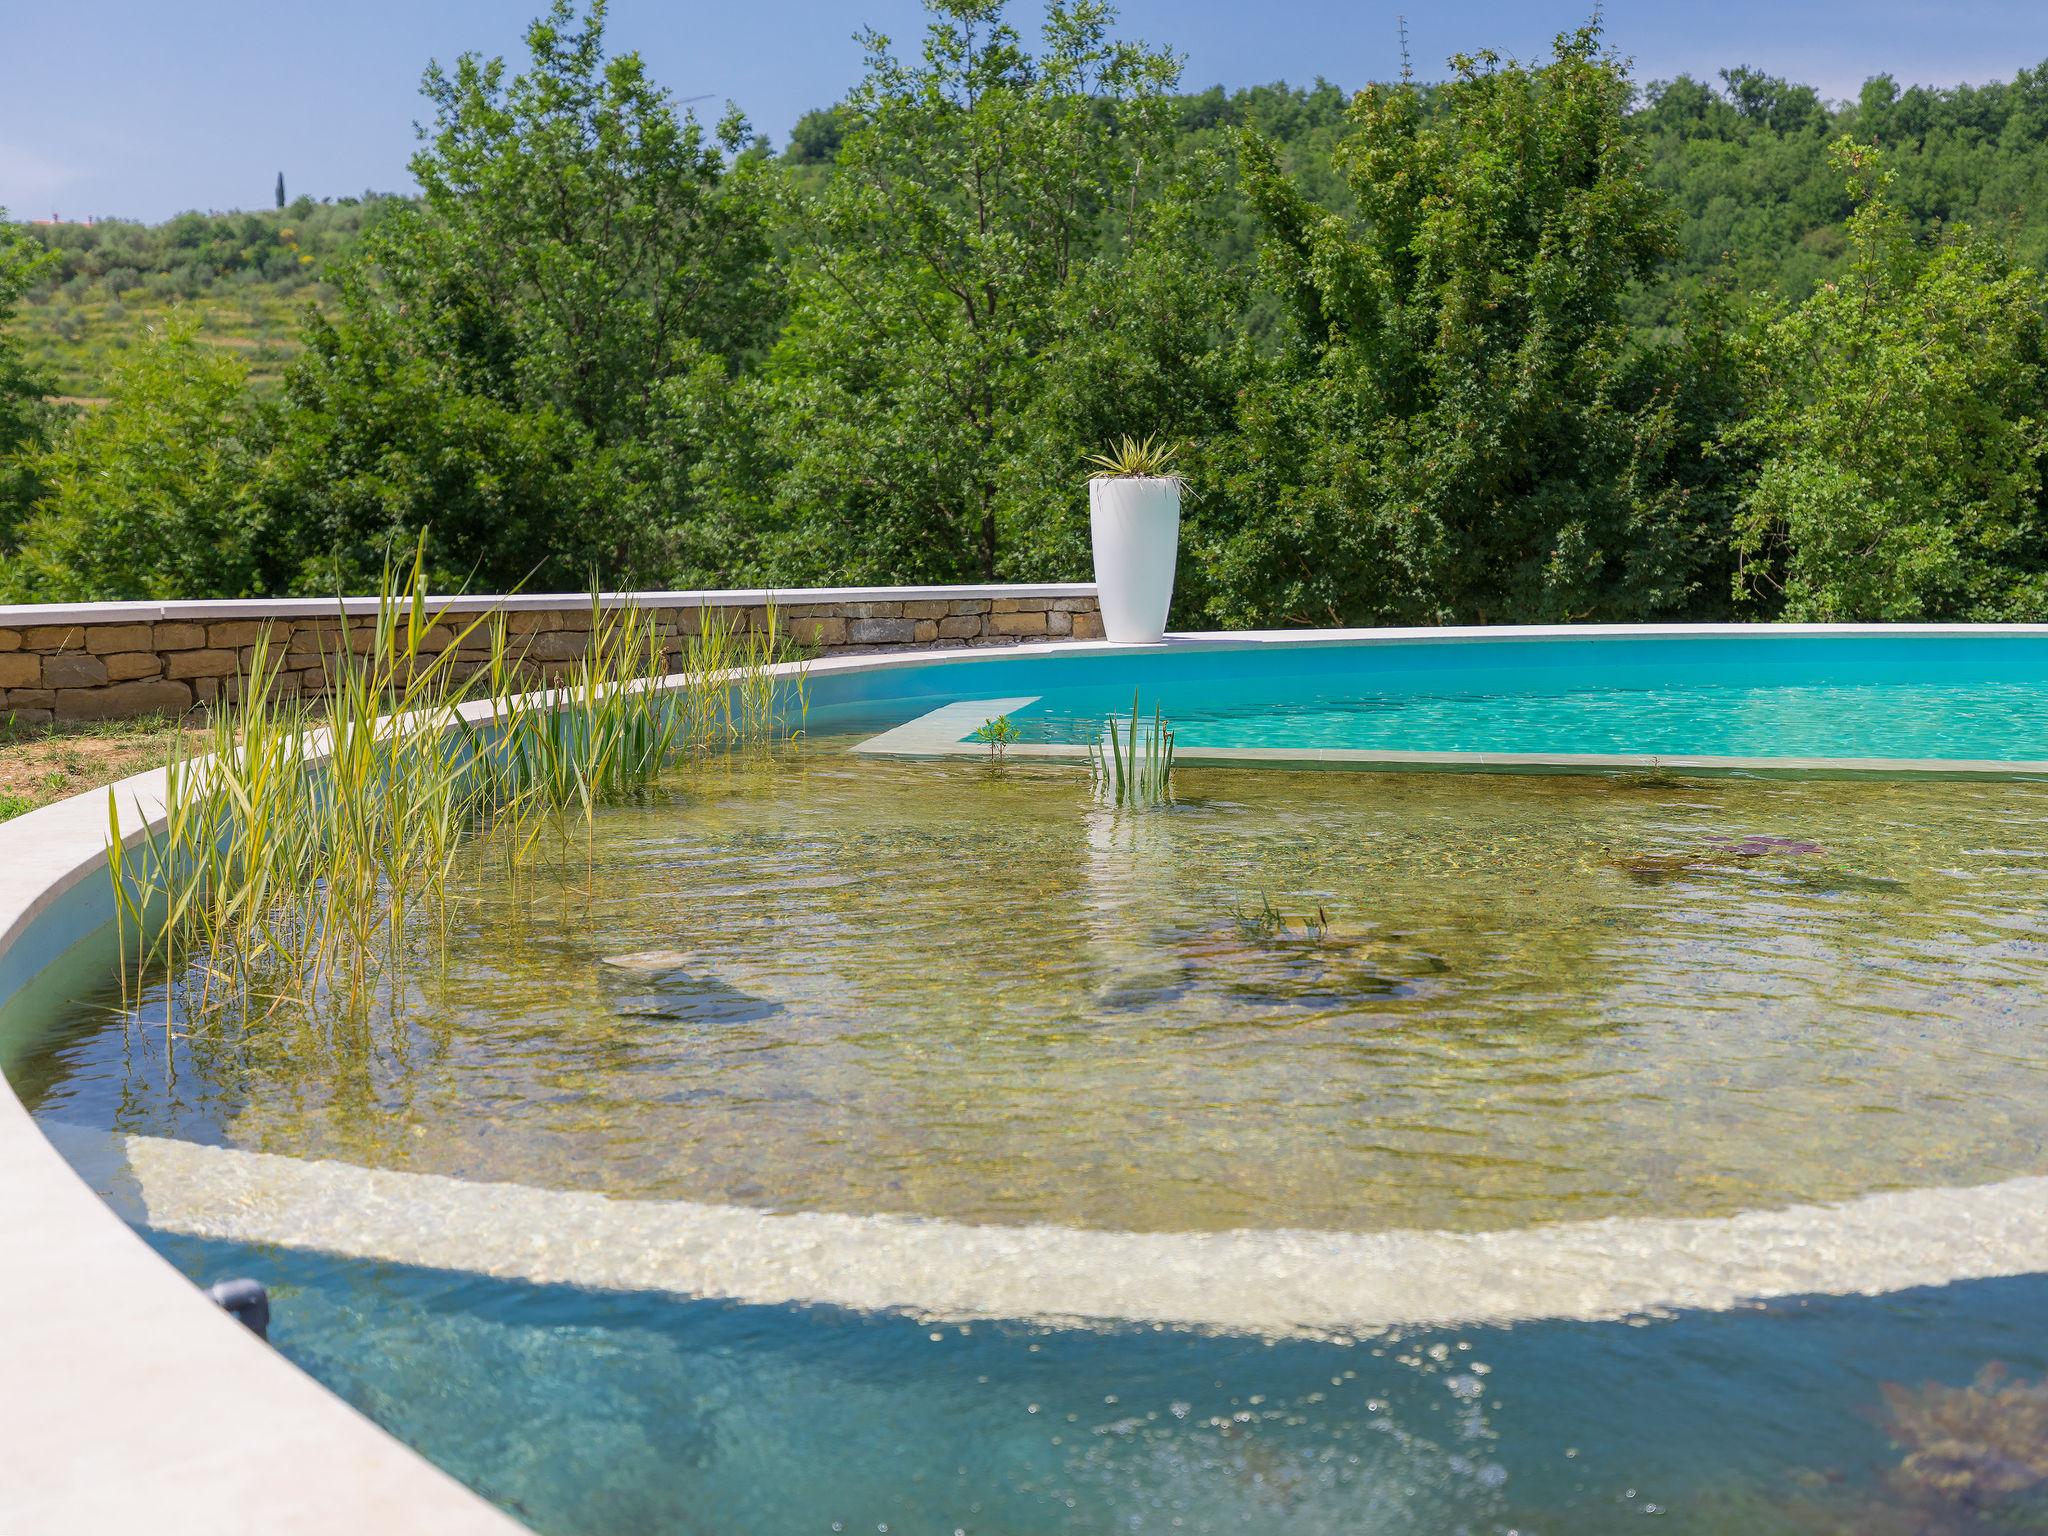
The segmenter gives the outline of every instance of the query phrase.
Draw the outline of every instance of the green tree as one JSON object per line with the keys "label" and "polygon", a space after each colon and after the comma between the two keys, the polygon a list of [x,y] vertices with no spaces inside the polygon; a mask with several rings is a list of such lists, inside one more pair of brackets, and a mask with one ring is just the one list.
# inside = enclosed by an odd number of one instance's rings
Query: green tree
{"label": "green tree", "polygon": [[[1154,194],[1170,142],[1173,57],[1112,36],[1113,11],[1094,0],[1049,3],[1036,53],[1003,18],[1003,0],[927,0],[932,17],[918,62],[899,61],[886,37],[866,33],[867,75],[839,110],[844,129],[835,174],[817,199],[791,197],[797,225],[789,321],[767,365],[770,457],[780,464],[781,537],[772,558],[788,574],[854,580],[944,581],[1040,571],[1020,525],[1043,513],[1049,488],[1037,409],[1062,379],[1058,358],[1111,293],[1105,273],[1151,236]],[[1052,453],[1064,505],[1078,508],[1081,442]]]}
{"label": "green tree", "polygon": [[339,300],[330,317],[309,316],[307,359],[285,381],[285,448],[268,493],[302,530],[310,582],[356,579],[374,569],[387,542],[428,527],[436,572],[501,585],[528,579],[576,586],[597,566],[617,579],[717,573],[729,554],[705,533],[695,490],[701,421],[744,359],[773,333],[759,156],[728,160],[747,136],[736,115],[710,134],[649,80],[637,54],[605,55],[602,0],[580,15],[564,0],[528,30],[529,68],[508,78],[504,60],[465,55],[452,70],[430,67],[423,88],[435,111],[411,168],[423,195],[372,224],[359,262],[337,273]]}
{"label": "green tree", "polygon": [[802,115],[792,129],[789,142],[783,158],[791,164],[823,165],[834,161],[844,137],[844,129],[840,114],[836,108],[815,109]]}
{"label": "green tree", "polygon": [[1360,92],[1337,157],[1358,209],[1348,216],[1311,201],[1285,172],[1275,146],[1255,132],[1242,135],[1242,178],[1264,228],[1265,268],[1293,314],[1284,353],[1246,393],[1232,462],[1192,524],[1198,561],[1211,573],[1210,617],[1223,622],[1481,622],[1615,618],[1691,612],[1720,554],[1728,515],[1699,452],[1715,392],[1678,384],[1674,356],[1640,347],[1625,324],[1624,298],[1672,252],[1671,221],[1645,179],[1641,148],[1627,117],[1633,86],[1592,27],[1559,37],[1550,61],[1533,68],[1485,54],[1452,59],[1456,78],[1428,95],[1407,81]]}
{"label": "green tree", "polygon": [[1893,198],[1893,177],[1874,148],[1843,137],[1832,156],[1857,207],[1849,222],[1850,260],[1844,275],[1768,326],[1755,349],[1755,413],[1728,433],[1731,446],[1758,455],[1762,469],[1739,514],[1740,594],[1804,620],[2040,620],[2048,617],[2048,506],[2042,471],[2048,448],[2048,276],[2015,260],[2008,246],[1958,227],[1921,242]]}
{"label": "green tree", "polygon": [[273,549],[258,506],[255,483],[263,457],[263,426],[247,389],[247,370],[233,352],[198,340],[196,318],[178,312],[128,355],[114,373],[106,404],[85,413],[28,463],[43,488],[5,575],[7,600],[40,602],[255,595],[270,589],[278,578],[267,564]]}
{"label": "green tree", "polygon": [[15,549],[19,525],[37,491],[33,452],[44,442],[50,414],[43,399],[49,384],[27,360],[16,324],[19,302],[54,259],[38,244],[25,237],[4,232],[4,210],[0,210],[0,556],[9,555]]}
{"label": "green tree", "polygon": [[287,205],[285,181],[283,174],[280,170],[277,177],[275,189],[275,207],[282,211]]}

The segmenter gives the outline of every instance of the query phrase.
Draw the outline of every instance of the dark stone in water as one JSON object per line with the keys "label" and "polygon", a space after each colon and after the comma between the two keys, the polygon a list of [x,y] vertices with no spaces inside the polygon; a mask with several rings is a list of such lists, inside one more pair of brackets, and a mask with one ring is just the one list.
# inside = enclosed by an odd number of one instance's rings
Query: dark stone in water
{"label": "dark stone in water", "polygon": [[1764,835],[1749,835],[1741,838],[1718,837],[1710,838],[1709,843],[1717,850],[1741,859],[1769,855],[1810,855],[1824,851],[1820,844],[1807,840]]}
{"label": "dark stone in water", "polygon": [[1709,837],[1703,850],[1658,854],[1633,854],[1607,861],[1638,884],[1656,885],[1681,875],[1706,872],[1735,862],[1773,856],[1792,857],[1824,853],[1823,845],[1809,840],[1756,834],[1739,837],[1719,836]]}
{"label": "dark stone in water", "polygon": [[1135,1012],[1179,1001],[1194,990],[1195,982],[1192,973],[1183,967],[1148,972],[1142,971],[1119,973],[1101,982],[1094,992],[1095,1005],[1104,1010],[1115,1012]]}
{"label": "dark stone in water", "polygon": [[678,951],[651,951],[602,958],[599,976],[615,1013],[704,1024],[735,1024],[755,1021],[782,1012],[781,1003],[749,994],[712,975],[688,969],[693,957]]}
{"label": "dark stone in water", "polygon": [[1659,885],[1670,879],[1707,866],[1707,862],[1689,854],[1640,854],[1621,857],[1607,861],[1609,866],[1620,871],[1633,882],[1644,885]]}

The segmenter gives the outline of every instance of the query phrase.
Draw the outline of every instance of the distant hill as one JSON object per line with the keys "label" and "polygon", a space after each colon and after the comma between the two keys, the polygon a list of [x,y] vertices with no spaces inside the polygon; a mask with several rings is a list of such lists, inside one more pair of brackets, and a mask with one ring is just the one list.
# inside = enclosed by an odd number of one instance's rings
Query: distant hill
{"label": "distant hill", "polygon": [[[1854,103],[1828,104],[1812,88],[1738,67],[1708,83],[1688,77],[1646,84],[1637,114],[1652,180],[1672,201],[1681,252],[1664,279],[1639,293],[1634,318],[1645,329],[1667,324],[1688,296],[1715,280],[1736,291],[1797,301],[1832,274],[1843,260],[1847,193],[1825,162],[1828,142],[1846,132],[1884,145],[1902,206],[1928,231],[1959,220],[2005,232],[2025,261],[2048,266],[2048,63],[1983,86],[1901,89],[1889,75],[1869,80]],[[110,361],[174,301],[197,310],[206,337],[243,353],[259,385],[272,385],[296,348],[297,313],[324,300],[323,271],[393,199],[373,196],[321,202],[303,198],[283,210],[182,215],[155,226],[120,221],[30,226],[28,232],[61,254],[59,266],[22,313],[30,354],[47,368],[62,396],[90,399],[100,394]],[[1276,141],[1307,190],[1336,209],[1351,202],[1329,152],[1342,135],[1347,92],[1321,79],[1307,88],[1279,85],[1188,93],[1179,102],[1182,139],[1188,147],[1224,149],[1231,128],[1251,126]],[[834,110],[823,108],[800,121],[781,157],[801,181],[827,177],[839,134]],[[1254,223],[1240,200],[1219,198],[1213,243],[1224,260],[1251,261]]]}
{"label": "distant hill", "polygon": [[22,331],[29,355],[54,380],[59,398],[89,401],[100,396],[111,361],[174,303],[198,313],[203,337],[242,354],[259,386],[272,386],[296,348],[299,311],[324,300],[324,264],[350,246],[387,198],[369,196],[321,203],[305,197],[281,210],[182,214],[156,226],[121,220],[25,225],[26,232],[57,253],[57,262],[22,309]]}

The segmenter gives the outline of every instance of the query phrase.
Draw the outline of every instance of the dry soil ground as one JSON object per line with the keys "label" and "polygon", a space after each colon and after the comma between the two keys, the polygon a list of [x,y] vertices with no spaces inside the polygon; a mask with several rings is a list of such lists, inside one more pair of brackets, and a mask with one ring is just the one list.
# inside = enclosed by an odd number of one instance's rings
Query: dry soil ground
{"label": "dry soil ground", "polygon": [[163,763],[181,727],[177,721],[165,717],[57,726],[21,726],[0,715],[0,822],[43,805]]}

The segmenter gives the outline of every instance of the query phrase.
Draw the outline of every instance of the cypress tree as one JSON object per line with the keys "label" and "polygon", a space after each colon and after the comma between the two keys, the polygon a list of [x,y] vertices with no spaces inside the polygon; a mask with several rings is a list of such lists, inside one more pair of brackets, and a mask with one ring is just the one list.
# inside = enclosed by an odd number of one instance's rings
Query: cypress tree
{"label": "cypress tree", "polygon": [[286,207],[286,195],[284,174],[280,171],[277,177],[275,195],[277,208],[281,210]]}

